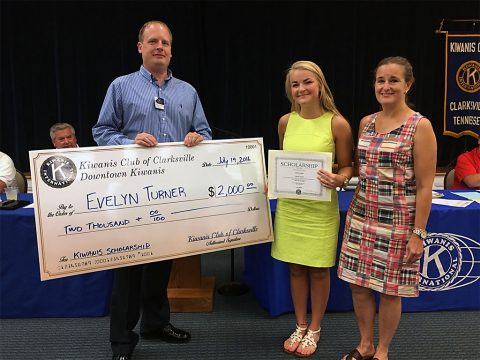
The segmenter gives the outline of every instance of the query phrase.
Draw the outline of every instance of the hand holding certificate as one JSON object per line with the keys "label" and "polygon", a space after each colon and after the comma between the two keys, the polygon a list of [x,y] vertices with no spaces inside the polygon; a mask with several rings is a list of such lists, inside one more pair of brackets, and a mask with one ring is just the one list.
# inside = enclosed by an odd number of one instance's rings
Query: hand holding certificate
{"label": "hand holding certificate", "polygon": [[269,197],[273,198],[278,197],[327,201],[331,201],[331,190],[323,186],[317,178],[317,172],[319,169],[332,170],[332,154],[327,152],[296,152],[277,150],[269,150],[269,161],[268,172],[269,178],[268,183]]}

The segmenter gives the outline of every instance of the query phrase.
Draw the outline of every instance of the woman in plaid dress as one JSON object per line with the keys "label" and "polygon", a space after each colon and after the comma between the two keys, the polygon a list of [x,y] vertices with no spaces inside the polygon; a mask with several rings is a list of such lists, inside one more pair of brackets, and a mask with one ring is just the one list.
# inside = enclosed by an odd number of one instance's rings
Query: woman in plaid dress
{"label": "woman in plaid dress", "polygon": [[[374,84],[375,96],[382,109],[378,112],[363,118],[360,124],[355,169],[358,173],[359,182],[348,211],[338,269],[338,276],[349,283],[352,291],[353,303],[360,335],[360,343],[344,359],[374,359],[383,360],[388,359],[389,346],[398,326],[401,316],[401,297],[418,297],[419,260],[423,252],[423,239],[426,235],[425,229],[430,211],[432,187],[436,169],[436,141],[433,129],[429,120],[413,110],[407,103],[407,94],[414,81],[412,67],[407,59],[400,57],[389,57],[380,61],[374,73]],[[377,346],[374,345],[373,333],[376,310],[374,292],[379,292],[379,337]]]}

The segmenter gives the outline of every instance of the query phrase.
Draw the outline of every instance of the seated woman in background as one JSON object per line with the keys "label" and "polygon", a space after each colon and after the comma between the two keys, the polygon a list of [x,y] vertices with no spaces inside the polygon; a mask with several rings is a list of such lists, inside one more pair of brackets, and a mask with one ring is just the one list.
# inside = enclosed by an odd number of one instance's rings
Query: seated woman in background
{"label": "seated woman in background", "polygon": [[15,174],[16,176],[16,170],[13,162],[11,158],[6,154],[0,151],[0,193],[4,192],[6,187],[16,185]]}
{"label": "seated woman in background", "polygon": [[480,189],[480,134],[478,134],[478,146],[472,150],[464,153],[459,156],[456,163],[455,169],[455,173],[454,182],[451,189]]}

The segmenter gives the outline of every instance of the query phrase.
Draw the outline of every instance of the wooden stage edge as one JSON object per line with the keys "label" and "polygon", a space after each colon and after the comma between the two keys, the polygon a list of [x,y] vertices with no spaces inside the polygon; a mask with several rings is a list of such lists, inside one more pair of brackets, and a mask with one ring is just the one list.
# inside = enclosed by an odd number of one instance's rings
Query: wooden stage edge
{"label": "wooden stage edge", "polygon": [[203,277],[201,287],[197,288],[168,288],[168,295],[171,312],[212,312],[214,303],[215,277]]}
{"label": "wooden stage edge", "polygon": [[215,277],[202,277],[201,272],[201,255],[195,255],[187,257],[175,259],[173,261],[169,284],[167,290],[171,312],[213,312],[215,285]]}

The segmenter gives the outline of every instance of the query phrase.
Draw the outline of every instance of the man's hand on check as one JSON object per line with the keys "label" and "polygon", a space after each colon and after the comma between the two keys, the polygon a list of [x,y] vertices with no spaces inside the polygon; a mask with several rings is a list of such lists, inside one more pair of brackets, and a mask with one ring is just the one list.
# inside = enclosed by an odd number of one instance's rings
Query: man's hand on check
{"label": "man's hand on check", "polygon": [[200,143],[204,139],[203,136],[195,132],[189,132],[185,137],[184,141],[184,145],[188,147],[191,147],[196,145]]}
{"label": "man's hand on check", "polygon": [[152,135],[147,133],[138,133],[134,140],[134,143],[140,145],[148,147],[152,147],[157,145],[158,143],[157,139]]}

